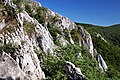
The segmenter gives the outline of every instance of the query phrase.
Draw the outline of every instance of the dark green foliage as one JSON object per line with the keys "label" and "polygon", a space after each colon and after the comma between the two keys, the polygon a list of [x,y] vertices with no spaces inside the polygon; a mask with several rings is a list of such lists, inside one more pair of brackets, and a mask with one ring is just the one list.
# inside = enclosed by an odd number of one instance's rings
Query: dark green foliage
{"label": "dark green foliage", "polygon": [[25,4],[25,11],[32,17],[33,17],[32,10],[31,6],[29,4]]}
{"label": "dark green foliage", "polygon": [[24,0],[12,0],[14,4],[18,5],[22,3]]}
{"label": "dark green foliage", "polygon": [[59,60],[55,57],[49,54],[47,57],[47,60],[44,60],[44,61],[42,65],[42,69],[45,73],[47,78],[49,79],[47,80],[66,80],[66,77],[64,73],[63,66],[65,61],[62,60],[64,59],[60,60]]}
{"label": "dark green foliage", "polygon": [[70,33],[69,35],[69,31],[66,27],[63,31],[64,35],[66,40],[70,42],[70,36],[69,38]]}
{"label": "dark green foliage", "polygon": [[83,24],[79,23],[81,24],[78,23],[77,24],[81,25],[85,28],[92,34],[95,32],[100,33],[106,40],[115,45],[116,45],[120,46],[120,24],[116,25],[114,25],[106,27],[97,26],[89,24]]}
{"label": "dark green foliage", "polygon": [[26,32],[29,37],[32,37],[35,33],[35,28],[33,24],[26,22],[25,21],[23,25],[24,27],[23,28],[25,32]]}
{"label": "dark green foliage", "polygon": [[58,21],[58,16],[54,16],[52,20],[52,22],[56,23],[54,22]]}
{"label": "dark green foliage", "polygon": [[71,36],[74,42],[77,44],[79,43],[79,40],[80,36],[77,29],[75,28],[76,29],[72,29],[70,33],[71,33]]}
{"label": "dark green foliage", "polygon": [[15,8],[13,8],[9,6],[5,6],[5,10],[6,10],[8,15],[8,19],[11,20],[15,19],[16,13],[14,9]]}
{"label": "dark green foliage", "polygon": [[0,52],[3,51],[7,53],[10,53],[11,55],[15,53],[18,48],[19,47],[14,44],[15,43],[10,43],[4,44],[0,43]]}
{"label": "dark green foliage", "polygon": [[[102,73],[100,71],[97,66],[98,64],[91,58],[89,53],[88,52],[85,48],[80,48],[79,46],[75,45],[68,45],[67,47],[63,47],[60,49],[58,50],[57,48],[57,54],[56,56],[52,56],[50,53],[43,62],[42,64],[42,68],[45,73],[47,78],[49,79],[47,80],[67,80],[66,74],[65,74],[63,66],[64,66],[65,62],[66,61],[70,61],[76,65],[76,66],[80,68],[82,72],[88,79],[89,80],[107,80],[106,76]],[[81,52],[83,57],[82,59],[79,55],[78,57],[78,54],[76,54]]]}
{"label": "dark green foliage", "polygon": [[[108,77],[113,78],[113,80],[119,80],[120,78],[120,47],[116,45],[120,45],[120,32],[119,34],[120,29],[120,25],[115,25],[108,27],[104,27],[96,26],[88,24],[81,24],[77,23],[78,25],[82,25],[91,35],[93,40],[94,47],[98,50],[96,51],[101,54],[105,61],[106,61],[109,68],[108,73],[107,71]],[[96,37],[95,32],[96,34],[96,32],[102,35],[102,37],[103,37],[108,41],[107,43],[102,40],[100,39],[102,38]]]}
{"label": "dark green foliage", "polygon": [[4,33],[2,32],[6,33],[9,32],[10,33],[14,33],[15,31],[15,27],[11,26],[7,26],[3,28],[0,33]]}
{"label": "dark green foliage", "polygon": [[112,77],[114,80],[114,77],[119,77],[120,79],[120,48],[116,46],[109,43],[105,43],[104,41],[99,38],[94,37],[93,39],[93,43],[94,43],[96,50],[97,48],[98,53],[100,53],[103,57],[105,61],[106,61],[109,67],[110,68],[108,72],[108,76]]}
{"label": "dark green foliage", "polygon": [[0,4],[2,4],[2,0],[0,0]]}
{"label": "dark green foliage", "polygon": [[17,12],[19,13],[23,11],[23,8],[21,7],[23,3],[25,3],[26,0],[13,0],[13,3],[17,5],[17,10],[18,8]]}
{"label": "dark green foliage", "polygon": [[53,38],[53,42],[54,40],[55,44],[59,44],[59,42],[57,38],[57,34],[58,34],[62,35],[61,30],[58,28],[49,23],[48,23],[47,27],[50,32],[50,33]]}
{"label": "dark green foliage", "polygon": [[57,33],[56,29],[57,31],[57,29],[53,27],[49,22],[47,26],[48,27],[48,31],[49,29],[51,36],[52,34],[53,39],[56,39]]}
{"label": "dark green foliage", "polygon": [[46,20],[45,17],[46,19],[46,8],[42,7],[39,7],[37,10],[37,12],[34,16],[34,18],[38,20],[38,22],[41,22],[39,23],[44,24]]}

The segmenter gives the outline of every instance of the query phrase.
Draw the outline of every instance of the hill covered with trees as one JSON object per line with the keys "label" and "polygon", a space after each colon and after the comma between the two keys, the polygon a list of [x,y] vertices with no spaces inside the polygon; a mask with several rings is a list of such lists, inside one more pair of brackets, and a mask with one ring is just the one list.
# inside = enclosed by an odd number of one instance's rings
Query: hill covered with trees
{"label": "hill covered with trees", "polygon": [[[110,77],[116,77],[115,80],[117,80],[118,77],[120,80],[120,24],[110,26],[106,27],[100,26],[89,24],[80,23],[76,23],[77,25],[81,25],[82,26],[91,34],[94,46],[97,50],[97,52],[101,54],[107,63],[108,67],[109,65],[109,70],[108,72]],[[101,36],[98,36],[99,35]]]}

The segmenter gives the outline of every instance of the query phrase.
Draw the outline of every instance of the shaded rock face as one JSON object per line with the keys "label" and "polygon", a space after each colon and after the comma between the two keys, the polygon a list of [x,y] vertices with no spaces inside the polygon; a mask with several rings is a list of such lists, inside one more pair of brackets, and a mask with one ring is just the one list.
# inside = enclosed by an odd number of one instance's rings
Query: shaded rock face
{"label": "shaded rock face", "polygon": [[10,77],[8,77],[6,78],[0,78],[0,80],[15,80]]}
{"label": "shaded rock face", "polygon": [[84,75],[82,73],[80,69],[81,68],[74,67],[76,66],[72,63],[68,61],[65,63],[65,69],[68,79],[69,80],[86,80]]}

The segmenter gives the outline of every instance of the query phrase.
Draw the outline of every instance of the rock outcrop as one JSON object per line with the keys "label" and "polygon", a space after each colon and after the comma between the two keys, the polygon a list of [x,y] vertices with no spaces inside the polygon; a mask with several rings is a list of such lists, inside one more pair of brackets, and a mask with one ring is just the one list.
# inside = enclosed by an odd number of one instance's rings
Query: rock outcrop
{"label": "rock outcrop", "polygon": [[[54,23],[55,26],[58,27],[63,31],[65,28],[69,30],[70,31],[75,28],[78,28],[79,32],[79,33],[83,39],[81,40],[79,40],[80,46],[84,46],[82,45],[86,46],[91,54],[92,57],[94,57],[93,49],[94,49],[91,36],[82,26],[78,26],[73,22],[67,18],[60,15],[48,9],[47,12],[47,17],[52,16],[53,17],[57,16],[57,19]],[[74,45],[74,43],[71,37],[70,36],[70,40]]]}
{"label": "rock outcrop", "polygon": [[[16,79],[22,80],[26,80],[24,79],[28,80],[30,80],[26,78],[28,78],[26,74],[21,70],[18,63],[10,56],[4,52],[3,52],[1,56],[0,57],[0,77],[1,79],[0,80],[2,79],[4,80],[18,80]],[[10,78],[11,76],[11,79]]]}
{"label": "rock outcrop", "polygon": [[108,68],[104,60],[100,54],[97,54],[96,59],[97,60],[99,64],[99,68],[104,72],[107,72]]}
{"label": "rock outcrop", "polygon": [[99,38],[105,42],[106,44],[107,42],[104,38],[103,36],[102,38],[102,35],[98,33],[95,34],[97,38]]}
{"label": "rock outcrop", "polygon": [[[38,80],[45,79],[45,75],[40,66],[40,62],[38,58],[37,53],[39,53],[37,49],[41,50],[44,54],[48,52],[48,51],[52,53],[57,48],[53,40],[53,36],[51,36],[50,32],[47,25],[44,24],[44,26],[34,18],[29,15],[26,11],[18,12],[18,10],[17,5],[13,4],[12,0],[1,0],[0,2],[3,7],[0,8],[0,18],[1,16],[0,23],[0,47],[5,47],[3,46],[9,44],[7,43],[15,44],[17,47],[12,53],[3,49],[2,51],[0,48],[0,55],[1,53],[0,60],[0,79],[6,80],[9,79],[14,80],[18,79],[23,80]],[[96,56],[94,53],[94,49],[91,37],[89,33],[81,26],[78,26],[73,22],[67,18],[60,15],[48,9],[47,8],[46,15],[47,16],[45,16],[48,21],[46,21],[46,23],[50,22],[51,15],[54,19],[57,15],[57,19],[51,22],[55,27],[60,28],[61,32],[63,35],[58,34],[57,38],[59,39],[58,41],[60,42],[62,46],[64,46],[68,44],[75,44],[70,34],[70,31],[75,28],[78,28],[79,33],[82,38],[83,39],[79,40],[80,46],[84,46],[83,45],[87,47],[90,53],[93,58],[96,57]],[[69,79],[72,80],[72,79],[75,80],[79,79],[80,80],[85,80],[85,76],[82,74],[80,69],[75,67],[75,65],[74,64],[70,62],[66,62],[65,69]],[[107,70],[106,64],[101,55],[97,55],[97,62],[98,60],[100,68],[104,71],[108,71]],[[66,40],[63,32],[64,29],[68,29],[69,31],[69,41]],[[40,7],[42,7],[41,4],[37,3],[33,3],[36,5]],[[8,14],[11,14],[15,16],[11,16]],[[8,6],[8,8],[4,8],[7,6]],[[11,10],[12,13],[10,13],[10,10]],[[35,13],[35,9],[33,12]],[[8,9],[8,13],[7,11]]]}
{"label": "rock outcrop", "polygon": [[81,68],[74,67],[76,66],[72,63],[68,61],[66,61],[65,65],[65,69],[68,79],[69,80],[86,80],[85,76],[83,75],[80,69]]}
{"label": "rock outcrop", "polygon": [[[7,59],[12,59],[11,63],[10,63],[12,67],[12,64],[16,64],[16,73],[19,73],[20,70],[25,74],[24,76],[28,77],[29,79],[27,80],[39,80],[43,78],[44,80],[45,76],[44,73],[40,67],[40,61],[39,61],[36,53],[35,52],[36,48],[39,47],[45,52],[47,52],[47,50],[50,50],[52,52],[54,47],[54,43],[53,42],[50,34],[48,30],[41,25],[38,21],[29,16],[24,10],[23,12],[16,14],[16,24],[7,23],[2,24],[2,22],[0,22],[2,27],[0,31],[0,42],[4,45],[10,43],[16,44],[20,48],[12,54],[10,58]],[[35,34],[31,33],[34,35],[28,35],[28,32],[24,30],[24,23],[26,22],[30,24],[34,26],[31,26],[34,28],[35,32],[34,32]],[[10,68],[10,70],[9,74],[4,74],[4,71],[1,71],[1,73],[0,77],[6,76],[4,77],[9,77],[9,76],[17,78],[17,75],[10,75],[13,74],[14,67],[12,68],[8,65],[8,68]],[[14,9],[15,12],[16,10],[16,9],[13,5],[12,1],[5,1],[3,0],[3,5],[8,6]],[[12,27],[13,31],[7,31],[7,27],[10,28]],[[6,69],[6,67],[1,65],[1,69]],[[9,62],[4,62],[4,64],[9,64],[7,63]],[[8,17],[8,15],[6,15],[4,16]],[[18,69],[17,66],[20,67]],[[6,32],[4,31],[5,29],[6,31]],[[22,78],[21,75],[20,78]],[[8,54],[10,53],[5,53]],[[25,80],[27,79],[22,79]],[[3,15],[5,14],[1,14]],[[14,58],[14,62],[13,60]],[[6,24],[6,27],[5,25]]]}
{"label": "rock outcrop", "polygon": [[[91,36],[82,26],[78,26],[78,28],[79,32],[82,37],[81,43],[82,45],[87,47],[92,57],[92,58],[96,58],[96,62],[97,60],[99,64],[99,68],[104,72],[105,72],[109,69],[108,68],[104,60],[101,55],[97,53],[96,49],[94,48]],[[107,42],[100,34],[96,34],[96,37],[100,37],[103,41]]]}
{"label": "rock outcrop", "polygon": [[94,58],[94,52],[93,51],[94,49],[91,36],[90,35],[82,26],[78,26],[78,29],[80,34],[83,39],[82,41],[81,39],[81,43],[82,45],[87,47],[92,57]]}
{"label": "rock outcrop", "polygon": [[69,19],[59,14],[52,11],[48,9],[47,10],[46,16],[47,14],[46,18],[49,19],[49,17],[56,17],[57,18],[55,22],[54,21],[54,25],[57,27],[60,27],[62,30],[66,28],[69,30],[71,30],[76,27],[77,27],[77,25]]}

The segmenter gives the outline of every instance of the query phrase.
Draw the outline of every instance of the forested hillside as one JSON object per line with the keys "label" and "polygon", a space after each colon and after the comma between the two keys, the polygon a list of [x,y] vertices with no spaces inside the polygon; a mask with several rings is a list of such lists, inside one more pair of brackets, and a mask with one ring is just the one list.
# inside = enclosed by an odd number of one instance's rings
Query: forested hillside
{"label": "forested hillside", "polygon": [[120,79],[120,46],[119,48],[120,44],[120,27],[119,23],[118,25],[115,25],[107,27],[98,26],[89,24],[77,23],[75,24],[80,25],[81,25],[91,34],[94,46],[97,50],[97,52],[101,54],[107,63],[107,64],[109,67],[108,73],[109,77],[111,77],[115,79],[116,80]]}
{"label": "forested hillside", "polygon": [[120,46],[120,24],[118,24],[110,26],[107,26],[103,27],[105,26],[100,26],[89,24],[80,23],[75,23],[79,25],[79,24],[85,27],[88,31],[93,33],[94,32],[100,33],[106,40],[115,45]]}

